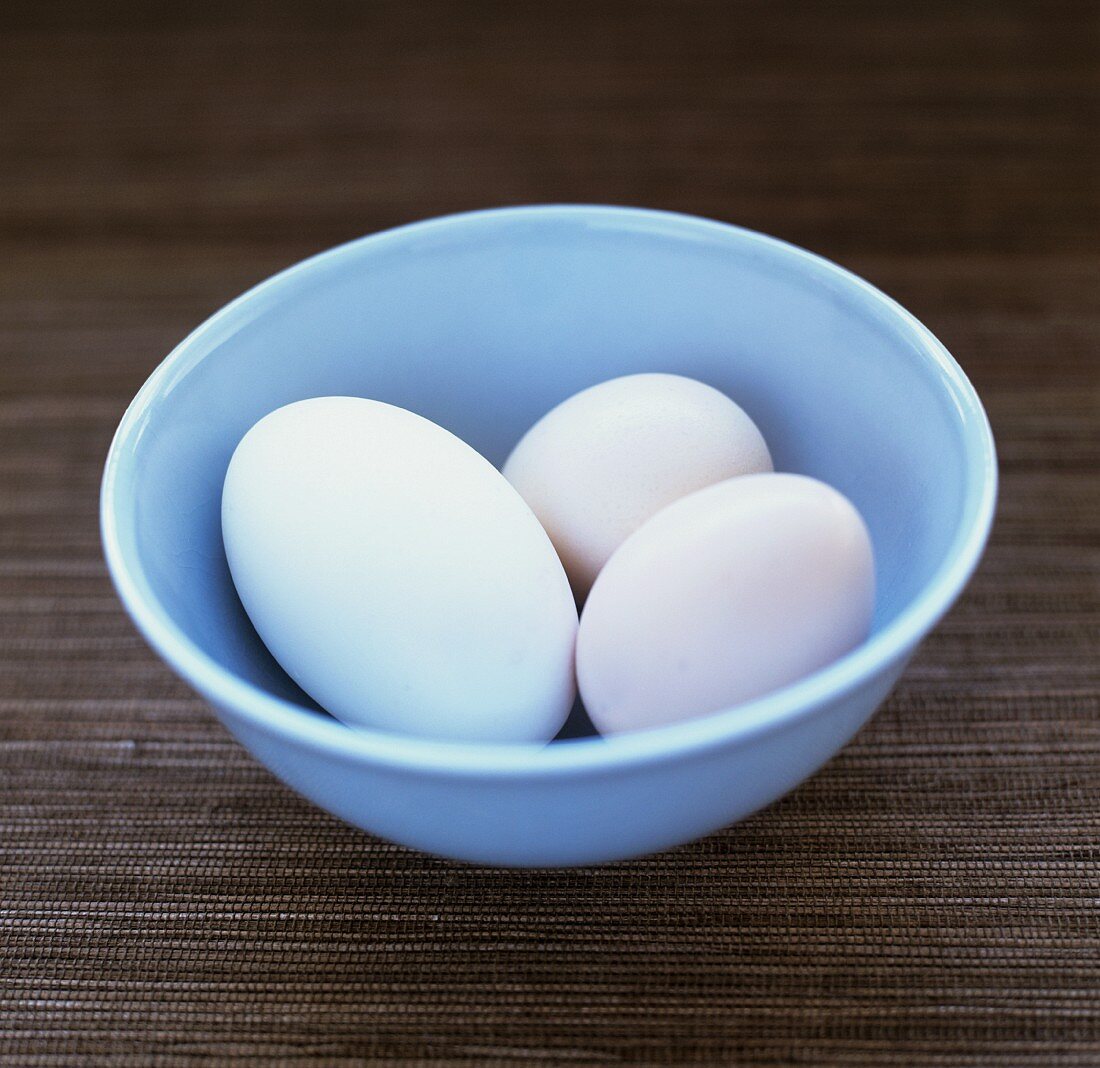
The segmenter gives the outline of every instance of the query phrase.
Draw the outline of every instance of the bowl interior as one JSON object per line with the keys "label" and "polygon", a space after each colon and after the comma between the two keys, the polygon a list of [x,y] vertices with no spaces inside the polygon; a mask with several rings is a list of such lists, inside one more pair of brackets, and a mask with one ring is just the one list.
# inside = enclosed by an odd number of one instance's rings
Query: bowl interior
{"label": "bowl interior", "polygon": [[373,397],[412,409],[450,429],[499,465],[522,433],[552,406],[581,388],[615,376],[640,371],[668,371],[696,377],[728,393],[756,419],[772,450],[777,469],[816,475],[849,495],[867,520],[876,550],[878,593],[874,630],[886,628],[932,579],[980,508],[966,382],[922,327],[870,287],[816,257],[762,236],[701,220],[633,210],[564,208],[485,212],[417,225],[346,245],[284,273],[238,300],[188,338],[153,376],[124,423],[115,450],[111,505],[119,552],[140,595],[163,610],[190,641],[230,672],[273,694],[313,707],[261,645],[234,592],[221,545],[219,514],[222,481],[234,446],[255,421],[281,404],[330,393]]}

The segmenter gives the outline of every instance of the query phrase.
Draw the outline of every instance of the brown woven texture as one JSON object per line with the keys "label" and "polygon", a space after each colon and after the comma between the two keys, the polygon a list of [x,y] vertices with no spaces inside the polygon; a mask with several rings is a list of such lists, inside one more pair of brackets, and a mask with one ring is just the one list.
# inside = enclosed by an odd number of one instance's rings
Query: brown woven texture
{"label": "brown woven texture", "polygon": [[[1100,238],[1097,193],[1098,20],[1094,5],[662,3],[563,4],[0,5],[0,1062],[7,1064],[184,1064],[217,1061],[978,1065],[1100,1065]],[[774,233],[839,259],[902,300],[955,351],[989,406],[1004,476],[998,520],[985,563],[961,602],[925,645],[893,697],[843,754],[795,793],[743,824],[666,855],[590,870],[529,873],[472,869],[419,855],[342,825],[288,792],[231,740],[210,711],[147,650],[118,606],[100,558],[97,486],[111,431],[143,378],[185,332],[250,283],[327,244],[426,215],[493,204],[569,200],[643,204],[702,213]]]}

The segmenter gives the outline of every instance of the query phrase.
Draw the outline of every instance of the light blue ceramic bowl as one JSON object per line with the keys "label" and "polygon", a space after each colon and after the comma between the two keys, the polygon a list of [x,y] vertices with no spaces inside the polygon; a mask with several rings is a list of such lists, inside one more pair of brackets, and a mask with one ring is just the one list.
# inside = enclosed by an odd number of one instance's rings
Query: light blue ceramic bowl
{"label": "light blue ceramic bowl", "polygon": [[[823,259],[769,237],[701,219],[644,210],[564,206],[495,210],[433,220],[352,242],[299,264],[244,294],[197,329],[157,368],[125,414],[107,460],[101,503],[105,554],[121,598],[142,633],[171,666],[214,705],[229,730],[280,778],[330,812],[389,839],[451,857],[491,864],[554,866],[607,861],[670,847],[725,826],[783,795],[839,751],[887,695],[919,642],[958,596],[983,551],[995,504],[996,472],[993,438],[979,399],[952,357],[918,321],[872,286]],[[546,747],[465,745],[351,730],[316,710],[265,652],[236,599],[222,550],[218,505],[227,462],[240,437],[265,413],[300,398],[341,393],[376,398],[412,409],[452,430],[498,464],[533,421],[571,393],[611,377],[645,370],[691,375],[729,393],[754,417],[771,446],[777,469],[807,473],[833,484],[853,500],[869,524],[877,556],[879,592],[872,636],[845,658],[782,691],[704,719],[632,735],[561,742]]]}

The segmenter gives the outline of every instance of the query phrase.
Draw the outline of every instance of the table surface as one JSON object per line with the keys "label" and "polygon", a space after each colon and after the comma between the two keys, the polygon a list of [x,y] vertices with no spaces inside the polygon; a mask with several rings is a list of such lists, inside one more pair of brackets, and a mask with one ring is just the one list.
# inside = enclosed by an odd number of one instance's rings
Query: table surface
{"label": "table surface", "polygon": [[[1100,1064],[1100,242],[1097,151],[1099,20],[1091,3],[743,4],[687,2],[68,5],[14,2],[0,8],[0,1059],[5,1063],[197,1063],[206,1059],[471,1062],[1026,1065]],[[209,710],[146,649],[118,605],[100,559],[96,489],[112,428],[143,379],[183,333],[252,282],[328,244],[419,217],[479,206],[540,201],[618,202],[697,212],[774,233],[843,262],[903,301],[955,352],[988,404],[1004,476],[998,520],[983,568],[879,714],[838,759],[792,795],[743,824],[668,854],[588,871],[479,871],[419,855],[348,828],[288,792],[231,740]]]}

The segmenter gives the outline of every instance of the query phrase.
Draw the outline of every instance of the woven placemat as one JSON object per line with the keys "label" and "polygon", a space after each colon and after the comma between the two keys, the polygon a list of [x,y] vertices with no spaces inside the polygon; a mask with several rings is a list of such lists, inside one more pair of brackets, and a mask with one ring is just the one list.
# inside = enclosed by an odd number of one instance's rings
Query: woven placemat
{"label": "woven placemat", "polygon": [[[186,1064],[212,1061],[674,1063],[1086,1066],[1100,1063],[1100,325],[1094,140],[1096,18],[1085,4],[778,7],[761,4],[464,5],[287,7],[258,21],[259,8],[174,5],[166,14],[112,4],[68,10],[15,3],[0,15],[0,1064]],[[909,305],[957,353],[988,404],[1003,464],[1000,512],[987,558],[963,600],[929,640],[884,708],[838,759],[793,794],[745,823],[664,856],[561,873],[481,870],[422,856],[344,826],[288,792],[236,745],[201,702],[148,652],[117,604],[101,561],[96,524],[98,479],[111,432],[133,391],[177,338],[246,285],[329,242],[441,210],[528,200],[608,200],[698,211],[776,232],[839,258]]]}

